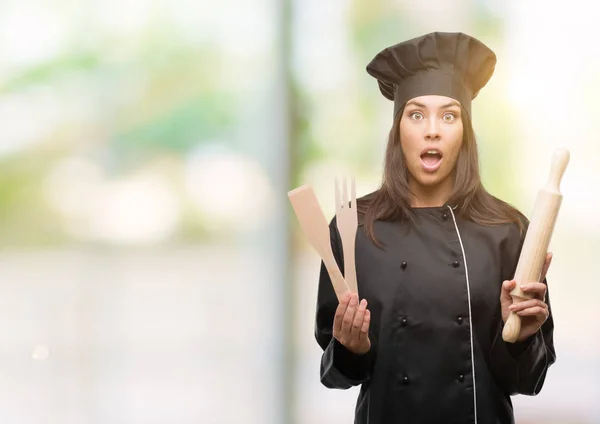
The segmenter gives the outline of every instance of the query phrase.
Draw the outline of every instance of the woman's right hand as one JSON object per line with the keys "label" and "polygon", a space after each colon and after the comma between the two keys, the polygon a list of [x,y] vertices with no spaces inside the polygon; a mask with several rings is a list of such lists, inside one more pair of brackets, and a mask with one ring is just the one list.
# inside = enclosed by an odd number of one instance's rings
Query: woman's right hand
{"label": "woman's right hand", "polygon": [[367,305],[366,299],[363,299],[359,305],[357,293],[347,293],[340,302],[337,308],[334,319],[333,328],[333,335],[342,345],[355,354],[365,354],[370,350],[371,344],[368,333],[371,319],[370,311],[366,309]]}

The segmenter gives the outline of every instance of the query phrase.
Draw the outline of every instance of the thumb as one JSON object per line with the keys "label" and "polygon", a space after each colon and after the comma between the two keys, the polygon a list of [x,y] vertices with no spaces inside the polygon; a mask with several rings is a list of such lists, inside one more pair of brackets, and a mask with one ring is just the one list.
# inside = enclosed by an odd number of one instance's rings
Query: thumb
{"label": "thumb", "polygon": [[501,295],[501,299],[504,300],[512,300],[510,293],[516,286],[516,281],[514,280],[505,280],[502,285]]}

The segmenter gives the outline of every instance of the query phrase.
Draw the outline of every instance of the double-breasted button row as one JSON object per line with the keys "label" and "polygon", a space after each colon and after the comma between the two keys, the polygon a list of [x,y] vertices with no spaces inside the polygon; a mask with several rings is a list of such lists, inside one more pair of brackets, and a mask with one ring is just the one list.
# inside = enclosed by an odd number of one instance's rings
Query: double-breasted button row
{"label": "double-breasted button row", "polygon": [[[401,318],[400,322],[402,326],[406,326],[408,323],[408,318],[405,316]],[[459,324],[461,324],[463,323],[465,318],[462,316],[457,316],[456,318],[456,322]]]}
{"label": "double-breasted button row", "polygon": [[[402,382],[402,384],[406,385],[410,383],[410,378],[406,375],[404,375],[401,380]],[[459,374],[457,378],[460,383],[461,381],[461,383],[465,381],[465,377],[463,374]]]}
{"label": "double-breasted button row", "polygon": [[[460,263],[457,259],[450,264],[450,265],[455,268],[456,268],[460,267]],[[406,261],[402,261],[400,265],[401,269],[404,270],[407,268],[408,264]]]}

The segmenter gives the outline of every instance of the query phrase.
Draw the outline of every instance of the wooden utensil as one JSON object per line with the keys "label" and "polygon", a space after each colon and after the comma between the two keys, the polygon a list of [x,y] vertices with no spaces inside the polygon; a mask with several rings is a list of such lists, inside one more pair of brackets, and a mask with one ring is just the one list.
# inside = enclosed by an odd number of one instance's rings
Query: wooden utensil
{"label": "wooden utensil", "polygon": [[320,256],[326,268],[329,275],[338,300],[340,300],[349,290],[348,286],[338,266],[332,251],[329,226],[312,188],[308,185],[304,185],[288,192],[288,196],[305,235],[311,244]]}
{"label": "wooden utensil", "polygon": [[358,222],[356,204],[356,197],[355,180],[352,176],[351,183],[351,198],[349,202],[348,197],[347,182],[345,177],[343,180],[343,187],[341,199],[340,196],[339,182],[336,177],[335,181],[336,213],[336,220],[342,243],[344,263],[344,277],[350,291],[354,293],[358,293],[355,260],[355,244]]}
{"label": "wooden utensil", "polygon": [[[539,191],[519,259],[514,278],[516,286],[510,293],[514,304],[532,298],[531,294],[523,292],[520,287],[523,283],[539,281],[556,221],[563,197],[560,192],[559,185],[570,158],[570,152],[562,147],[554,151],[549,178],[546,185]],[[521,330],[521,318],[518,314],[511,311],[503,329],[503,338],[506,342],[513,343],[517,341]]]}

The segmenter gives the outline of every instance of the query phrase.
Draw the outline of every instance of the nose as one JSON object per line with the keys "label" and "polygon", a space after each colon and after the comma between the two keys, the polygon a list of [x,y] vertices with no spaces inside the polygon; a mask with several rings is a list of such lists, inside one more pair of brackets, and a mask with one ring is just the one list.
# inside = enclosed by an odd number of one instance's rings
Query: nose
{"label": "nose", "polygon": [[429,141],[436,141],[440,139],[440,135],[439,124],[437,119],[429,119],[426,127],[425,134],[425,139]]}

